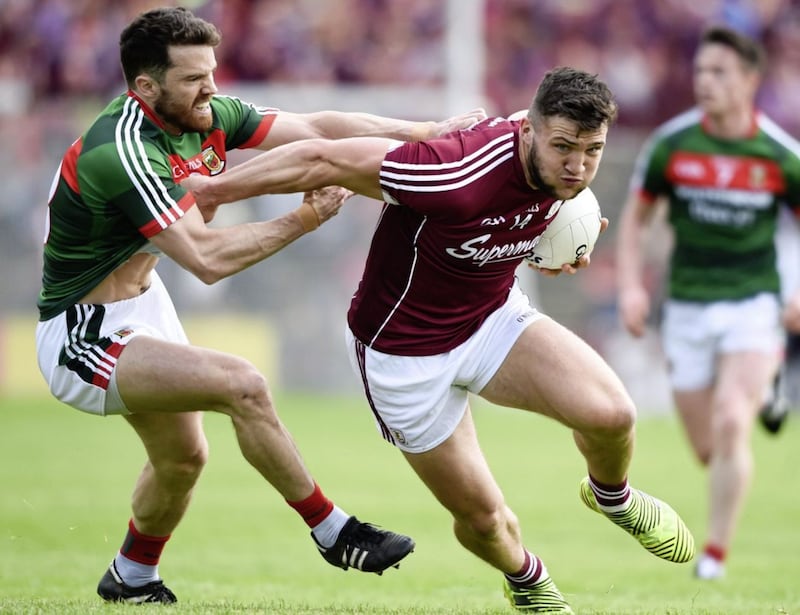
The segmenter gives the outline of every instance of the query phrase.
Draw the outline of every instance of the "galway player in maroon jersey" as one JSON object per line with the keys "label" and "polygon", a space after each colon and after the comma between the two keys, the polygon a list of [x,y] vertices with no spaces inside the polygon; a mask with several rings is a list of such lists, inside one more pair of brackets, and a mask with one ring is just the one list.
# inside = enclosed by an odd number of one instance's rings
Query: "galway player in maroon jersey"
{"label": "galway player in maroon jersey", "polygon": [[[490,118],[455,133],[413,144],[379,138],[355,138],[332,142],[312,140],[280,147],[231,170],[226,177],[187,180],[202,208],[262,193],[300,191],[333,183],[384,202],[362,277],[348,314],[348,347],[382,437],[400,449],[415,472],[453,516],[456,537],[466,549],[504,573],[504,592],[515,608],[540,612],[572,613],[541,560],[523,546],[518,520],[506,503],[480,449],[468,397],[471,392],[497,404],[542,414],[570,428],[589,469],[579,488],[583,502],[634,536],[650,552],[672,562],[686,562],[694,556],[694,537],[670,506],[627,484],[634,443],[635,407],[618,377],[592,348],[564,327],[535,309],[517,286],[515,272],[561,204],[588,186],[595,176],[617,108],[609,88],[595,76],[569,68],[557,68],[546,74],[526,115],[517,120]],[[526,463],[523,451],[519,466],[529,468],[531,488],[535,490],[537,462]],[[570,274],[589,264],[588,256],[562,270]]]}

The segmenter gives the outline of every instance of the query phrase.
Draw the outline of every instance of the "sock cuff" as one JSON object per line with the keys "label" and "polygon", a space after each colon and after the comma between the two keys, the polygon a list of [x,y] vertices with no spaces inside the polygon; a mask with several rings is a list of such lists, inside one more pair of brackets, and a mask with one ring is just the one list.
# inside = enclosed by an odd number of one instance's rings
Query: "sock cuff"
{"label": "sock cuff", "polygon": [[128,527],[129,531],[135,539],[146,540],[156,542],[166,542],[171,538],[171,534],[164,536],[154,536],[146,535],[138,531],[139,530],[135,527],[133,519],[129,519]]}
{"label": "sock cuff", "polygon": [[599,507],[606,512],[614,512],[626,509],[630,498],[630,487],[627,479],[618,485],[608,485],[600,482],[590,475],[589,478],[589,484]]}
{"label": "sock cuff", "polygon": [[519,587],[532,586],[547,576],[546,568],[540,558],[525,550],[525,558],[522,567],[515,573],[505,575],[509,582]]}
{"label": "sock cuff", "polygon": [[299,501],[292,501],[286,500],[288,504],[298,512],[309,527],[313,528],[323,521],[333,511],[334,507],[333,502],[326,497],[317,483],[315,481],[314,486],[314,490],[311,495],[304,499]]}
{"label": "sock cuff", "polygon": [[119,551],[121,555],[135,562],[147,565],[157,565],[165,545],[171,536],[171,534],[159,537],[146,535],[138,531],[131,518],[128,525],[128,531],[124,541]]}
{"label": "sock cuff", "polygon": [[708,543],[704,549],[704,553],[720,562],[724,562],[726,555],[726,549],[717,545]]}

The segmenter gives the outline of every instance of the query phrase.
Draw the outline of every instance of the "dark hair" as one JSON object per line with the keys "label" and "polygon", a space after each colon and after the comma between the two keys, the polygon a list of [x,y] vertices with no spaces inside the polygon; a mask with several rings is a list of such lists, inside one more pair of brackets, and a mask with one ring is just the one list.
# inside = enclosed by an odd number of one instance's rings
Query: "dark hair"
{"label": "dark hair", "polygon": [[193,15],[189,10],[181,7],[152,9],[138,16],[122,31],[120,38],[120,58],[126,82],[131,86],[138,75],[146,73],[160,81],[166,71],[171,65],[168,46],[192,45],[217,46],[221,40],[221,35],[214,25]]}
{"label": "dark hair", "polygon": [[608,86],[595,75],[569,67],[557,67],[547,72],[540,83],[528,114],[530,121],[556,116],[560,116],[572,121],[580,127],[581,131],[594,131],[604,124],[609,125],[616,119],[618,107]]}
{"label": "dark hair", "polygon": [[751,70],[763,73],[766,63],[766,52],[760,43],[746,35],[730,28],[722,26],[713,26],[704,31],[700,39],[700,45],[709,44],[716,44],[723,45],[731,49],[738,55],[745,66]]}

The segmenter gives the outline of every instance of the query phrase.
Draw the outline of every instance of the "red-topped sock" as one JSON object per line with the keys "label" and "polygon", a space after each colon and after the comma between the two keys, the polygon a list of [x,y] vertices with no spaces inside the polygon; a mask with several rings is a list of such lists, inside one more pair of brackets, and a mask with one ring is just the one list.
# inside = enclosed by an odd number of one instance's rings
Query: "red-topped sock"
{"label": "red-topped sock", "polygon": [[505,575],[509,582],[515,586],[520,587],[529,587],[547,577],[547,571],[542,561],[536,556],[525,550],[525,558],[522,566],[519,571],[512,574]]}
{"label": "red-topped sock", "polygon": [[298,512],[309,527],[312,528],[319,524],[330,514],[334,507],[334,503],[324,495],[319,486],[315,482],[315,488],[311,495],[304,499],[299,501],[291,501],[287,500],[287,503]]}
{"label": "red-topped sock", "polygon": [[312,530],[312,534],[319,544],[325,547],[331,547],[336,541],[341,530],[348,520],[349,516],[324,495],[319,486],[315,482],[314,489],[311,495],[300,501],[287,501],[288,504],[298,512],[306,523]]}
{"label": "red-topped sock", "polygon": [[114,561],[115,568],[125,584],[136,587],[158,579],[158,565],[161,555],[166,543],[171,535],[157,537],[143,534],[136,529],[133,519],[129,519],[127,535]]}
{"label": "red-topped sock", "polygon": [[145,535],[139,532],[136,528],[131,518],[128,525],[129,529],[120,551],[120,553],[129,559],[147,565],[157,565],[165,545],[169,539],[170,535],[158,537]]}
{"label": "red-topped sock", "polygon": [[726,555],[726,549],[717,545],[711,543],[707,543],[704,549],[704,554],[716,560],[721,563],[725,561]]}

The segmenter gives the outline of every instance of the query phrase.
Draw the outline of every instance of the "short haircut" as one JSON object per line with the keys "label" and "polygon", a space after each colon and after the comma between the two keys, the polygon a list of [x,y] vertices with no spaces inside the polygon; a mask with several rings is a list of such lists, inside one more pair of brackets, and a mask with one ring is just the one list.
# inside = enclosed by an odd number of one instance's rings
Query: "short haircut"
{"label": "short haircut", "polygon": [[717,44],[725,46],[734,51],[740,58],[745,67],[760,73],[764,71],[766,63],[766,52],[760,43],[747,35],[725,26],[712,26],[704,31],[700,39],[700,46],[707,44]]}
{"label": "short haircut", "polygon": [[122,31],[120,38],[120,58],[124,75],[128,85],[132,87],[138,75],[145,73],[161,81],[165,72],[171,67],[169,52],[169,46],[196,45],[216,47],[221,42],[221,35],[214,25],[194,15],[187,9],[181,7],[153,9],[139,15]]}
{"label": "short haircut", "polygon": [[605,125],[613,124],[617,116],[618,106],[610,89],[598,76],[571,67],[557,67],[547,72],[540,83],[529,111],[528,116],[532,123],[539,119],[559,116],[570,120],[579,126],[582,131],[594,131]]}

